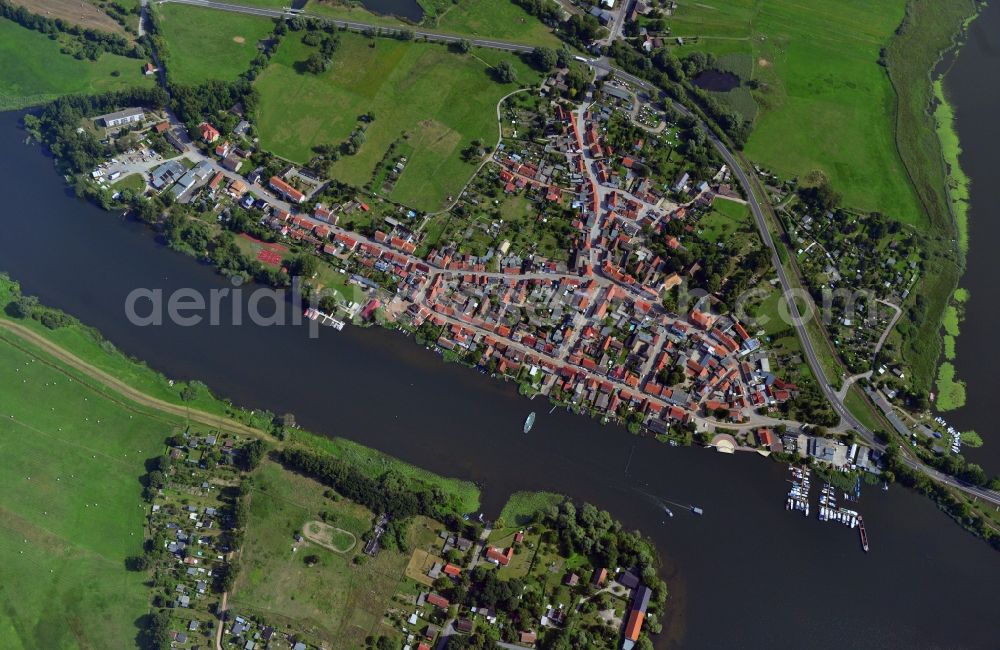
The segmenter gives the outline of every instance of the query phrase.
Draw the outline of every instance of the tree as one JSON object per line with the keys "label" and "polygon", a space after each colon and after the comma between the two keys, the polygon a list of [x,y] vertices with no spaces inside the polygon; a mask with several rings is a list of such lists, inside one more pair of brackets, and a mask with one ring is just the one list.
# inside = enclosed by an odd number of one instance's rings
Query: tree
{"label": "tree", "polygon": [[301,64],[304,71],[314,74],[319,74],[326,71],[330,63],[330,59],[319,52],[314,52]]}
{"label": "tree", "polygon": [[455,49],[460,53],[468,53],[471,49],[472,46],[470,41],[467,39],[462,39],[455,44]]}
{"label": "tree", "polygon": [[806,187],[802,188],[798,191],[798,195],[801,201],[811,210],[815,212],[823,213],[834,210],[839,204],[841,200],[841,195],[834,191],[828,180],[824,180],[819,185],[812,187]]}
{"label": "tree", "polygon": [[536,68],[544,72],[546,72],[554,68],[558,61],[558,56],[556,52],[550,48],[546,47],[537,47],[532,51],[531,59]]}
{"label": "tree", "polygon": [[146,571],[151,567],[152,563],[147,555],[134,555],[126,557],[125,561],[125,568],[130,571],[141,572]]}
{"label": "tree", "polygon": [[35,309],[38,305],[38,299],[33,296],[29,296],[21,295],[11,304],[10,309],[11,313],[14,317],[23,319],[31,317]]}
{"label": "tree", "polygon": [[516,82],[517,76],[516,71],[510,63],[509,61],[503,60],[494,69],[494,73],[496,80],[500,83],[507,84]]}

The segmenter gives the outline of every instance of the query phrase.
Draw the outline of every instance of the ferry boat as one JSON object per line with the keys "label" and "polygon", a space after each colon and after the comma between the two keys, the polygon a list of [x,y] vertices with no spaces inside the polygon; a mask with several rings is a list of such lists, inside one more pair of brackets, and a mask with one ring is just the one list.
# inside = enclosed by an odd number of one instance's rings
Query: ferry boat
{"label": "ferry boat", "polygon": [[531,412],[524,422],[523,431],[526,435],[530,431],[533,426],[535,422],[536,416],[536,412]]}
{"label": "ferry boat", "polygon": [[869,545],[868,538],[865,527],[863,522],[863,518],[859,516],[858,519],[859,531],[861,542],[863,548],[866,553],[869,551]]}

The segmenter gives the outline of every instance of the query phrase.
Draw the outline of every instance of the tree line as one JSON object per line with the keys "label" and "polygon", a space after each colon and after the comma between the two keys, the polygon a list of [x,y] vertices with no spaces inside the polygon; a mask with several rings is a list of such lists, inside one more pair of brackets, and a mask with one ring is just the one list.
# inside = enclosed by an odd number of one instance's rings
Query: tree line
{"label": "tree line", "polygon": [[441,520],[450,513],[446,496],[439,489],[417,484],[408,480],[396,471],[390,470],[377,477],[369,476],[343,460],[329,454],[300,447],[290,447],[276,453],[277,459],[283,466],[311,477],[332,488],[349,500],[362,504],[374,512],[387,514],[394,519],[406,519],[413,516],[422,515]]}

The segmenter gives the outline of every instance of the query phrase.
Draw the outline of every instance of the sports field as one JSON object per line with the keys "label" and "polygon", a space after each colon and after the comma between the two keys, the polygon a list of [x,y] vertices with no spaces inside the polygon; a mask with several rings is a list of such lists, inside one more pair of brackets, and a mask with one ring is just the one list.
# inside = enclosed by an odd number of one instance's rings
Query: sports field
{"label": "sports field", "polygon": [[258,53],[257,43],[270,34],[274,27],[273,21],[267,18],[176,4],[164,4],[156,7],[160,28],[166,47],[163,55],[169,78],[172,82],[182,84],[196,84],[211,80],[231,81],[247,70],[251,61]]}
{"label": "sports field", "polygon": [[[754,58],[754,77],[763,87],[756,94],[761,110],[745,152],[753,159],[786,177],[795,176],[805,179],[815,170],[829,178],[848,206],[866,210],[877,210],[907,223],[920,225],[926,221],[898,154],[894,136],[895,95],[884,69],[878,65],[880,49],[889,42],[902,19],[906,0],[845,0],[841,2],[805,3],[794,0],[705,0],[695,3],[681,3],[674,17],[668,20],[674,35],[696,41],[691,47],[719,54],[746,53]],[[687,45],[674,49],[681,56]]]}
{"label": "sports field", "polygon": [[140,85],[153,85],[154,79],[141,74],[142,61],[104,53],[97,61],[78,60],[68,55],[61,54],[59,43],[38,32],[27,29],[9,20],[0,18],[0,111],[43,103],[61,95],[76,93],[93,93]]}
{"label": "sports field", "polygon": [[[345,155],[332,167],[335,178],[360,187],[367,183],[392,142],[405,138],[413,153],[389,198],[424,211],[437,210],[466,183],[476,166],[462,161],[459,152],[477,138],[494,145],[497,138],[496,103],[520,84],[536,83],[540,76],[515,57],[494,51],[478,50],[463,56],[439,45],[380,38],[372,40],[357,34],[343,33],[330,70],[318,75],[296,71],[296,63],[305,60],[313,50],[301,42],[301,36],[293,33],[284,39],[270,65],[255,82],[260,94],[257,122],[263,147],[300,164],[312,158],[312,146],[341,143],[351,135],[363,113],[373,112],[376,120],[367,126],[365,142],[356,155]],[[518,84],[498,84],[489,74],[490,68],[501,60],[509,60],[517,72]]]}
{"label": "sports field", "polygon": [[163,442],[178,423],[160,415],[150,415],[91,387],[72,372],[5,331],[0,338],[0,447],[0,558],[4,561],[0,586],[0,645],[4,648],[126,648],[135,646],[136,620],[147,611],[149,593],[143,582],[146,576],[125,571],[124,558],[141,550],[145,510],[140,497],[144,462],[160,453]]}

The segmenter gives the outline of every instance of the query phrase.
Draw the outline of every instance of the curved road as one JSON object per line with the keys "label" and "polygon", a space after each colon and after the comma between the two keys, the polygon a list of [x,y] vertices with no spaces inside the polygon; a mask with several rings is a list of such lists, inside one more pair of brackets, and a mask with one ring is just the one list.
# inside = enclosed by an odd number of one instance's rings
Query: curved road
{"label": "curved road", "polygon": [[[743,167],[737,158],[719,138],[694,114],[684,106],[665,96],[652,84],[612,66],[606,59],[589,59],[585,62],[596,70],[610,73],[656,96],[663,96],[679,113],[696,119],[710,142],[722,157],[743,188],[762,239],[771,253],[772,262],[785,295],[793,295],[794,289],[778,256],[778,250],[767,224],[764,210]],[[786,299],[796,332],[802,344],[809,366],[819,382],[823,393],[845,425],[855,430],[874,448],[884,450],[885,446],[876,440],[874,434],[851,414],[833,386],[826,377],[806,328],[806,321],[801,315],[795,301]],[[391,33],[398,30],[368,23],[343,20],[320,15],[283,9],[270,9],[206,0],[157,0],[161,4],[171,2],[231,12],[274,18],[299,16],[328,22],[352,31],[380,30],[384,33]],[[941,473],[903,452],[905,464],[943,483],[994,504],[1000,506],[1000,493],[977,487]],[[475,46],[512,52],[524,53],[533,51],[533,46],[489,39],[466,39],[461,36],[407,28],[415,37],[434,42],[453,43],[467,40]]]}

